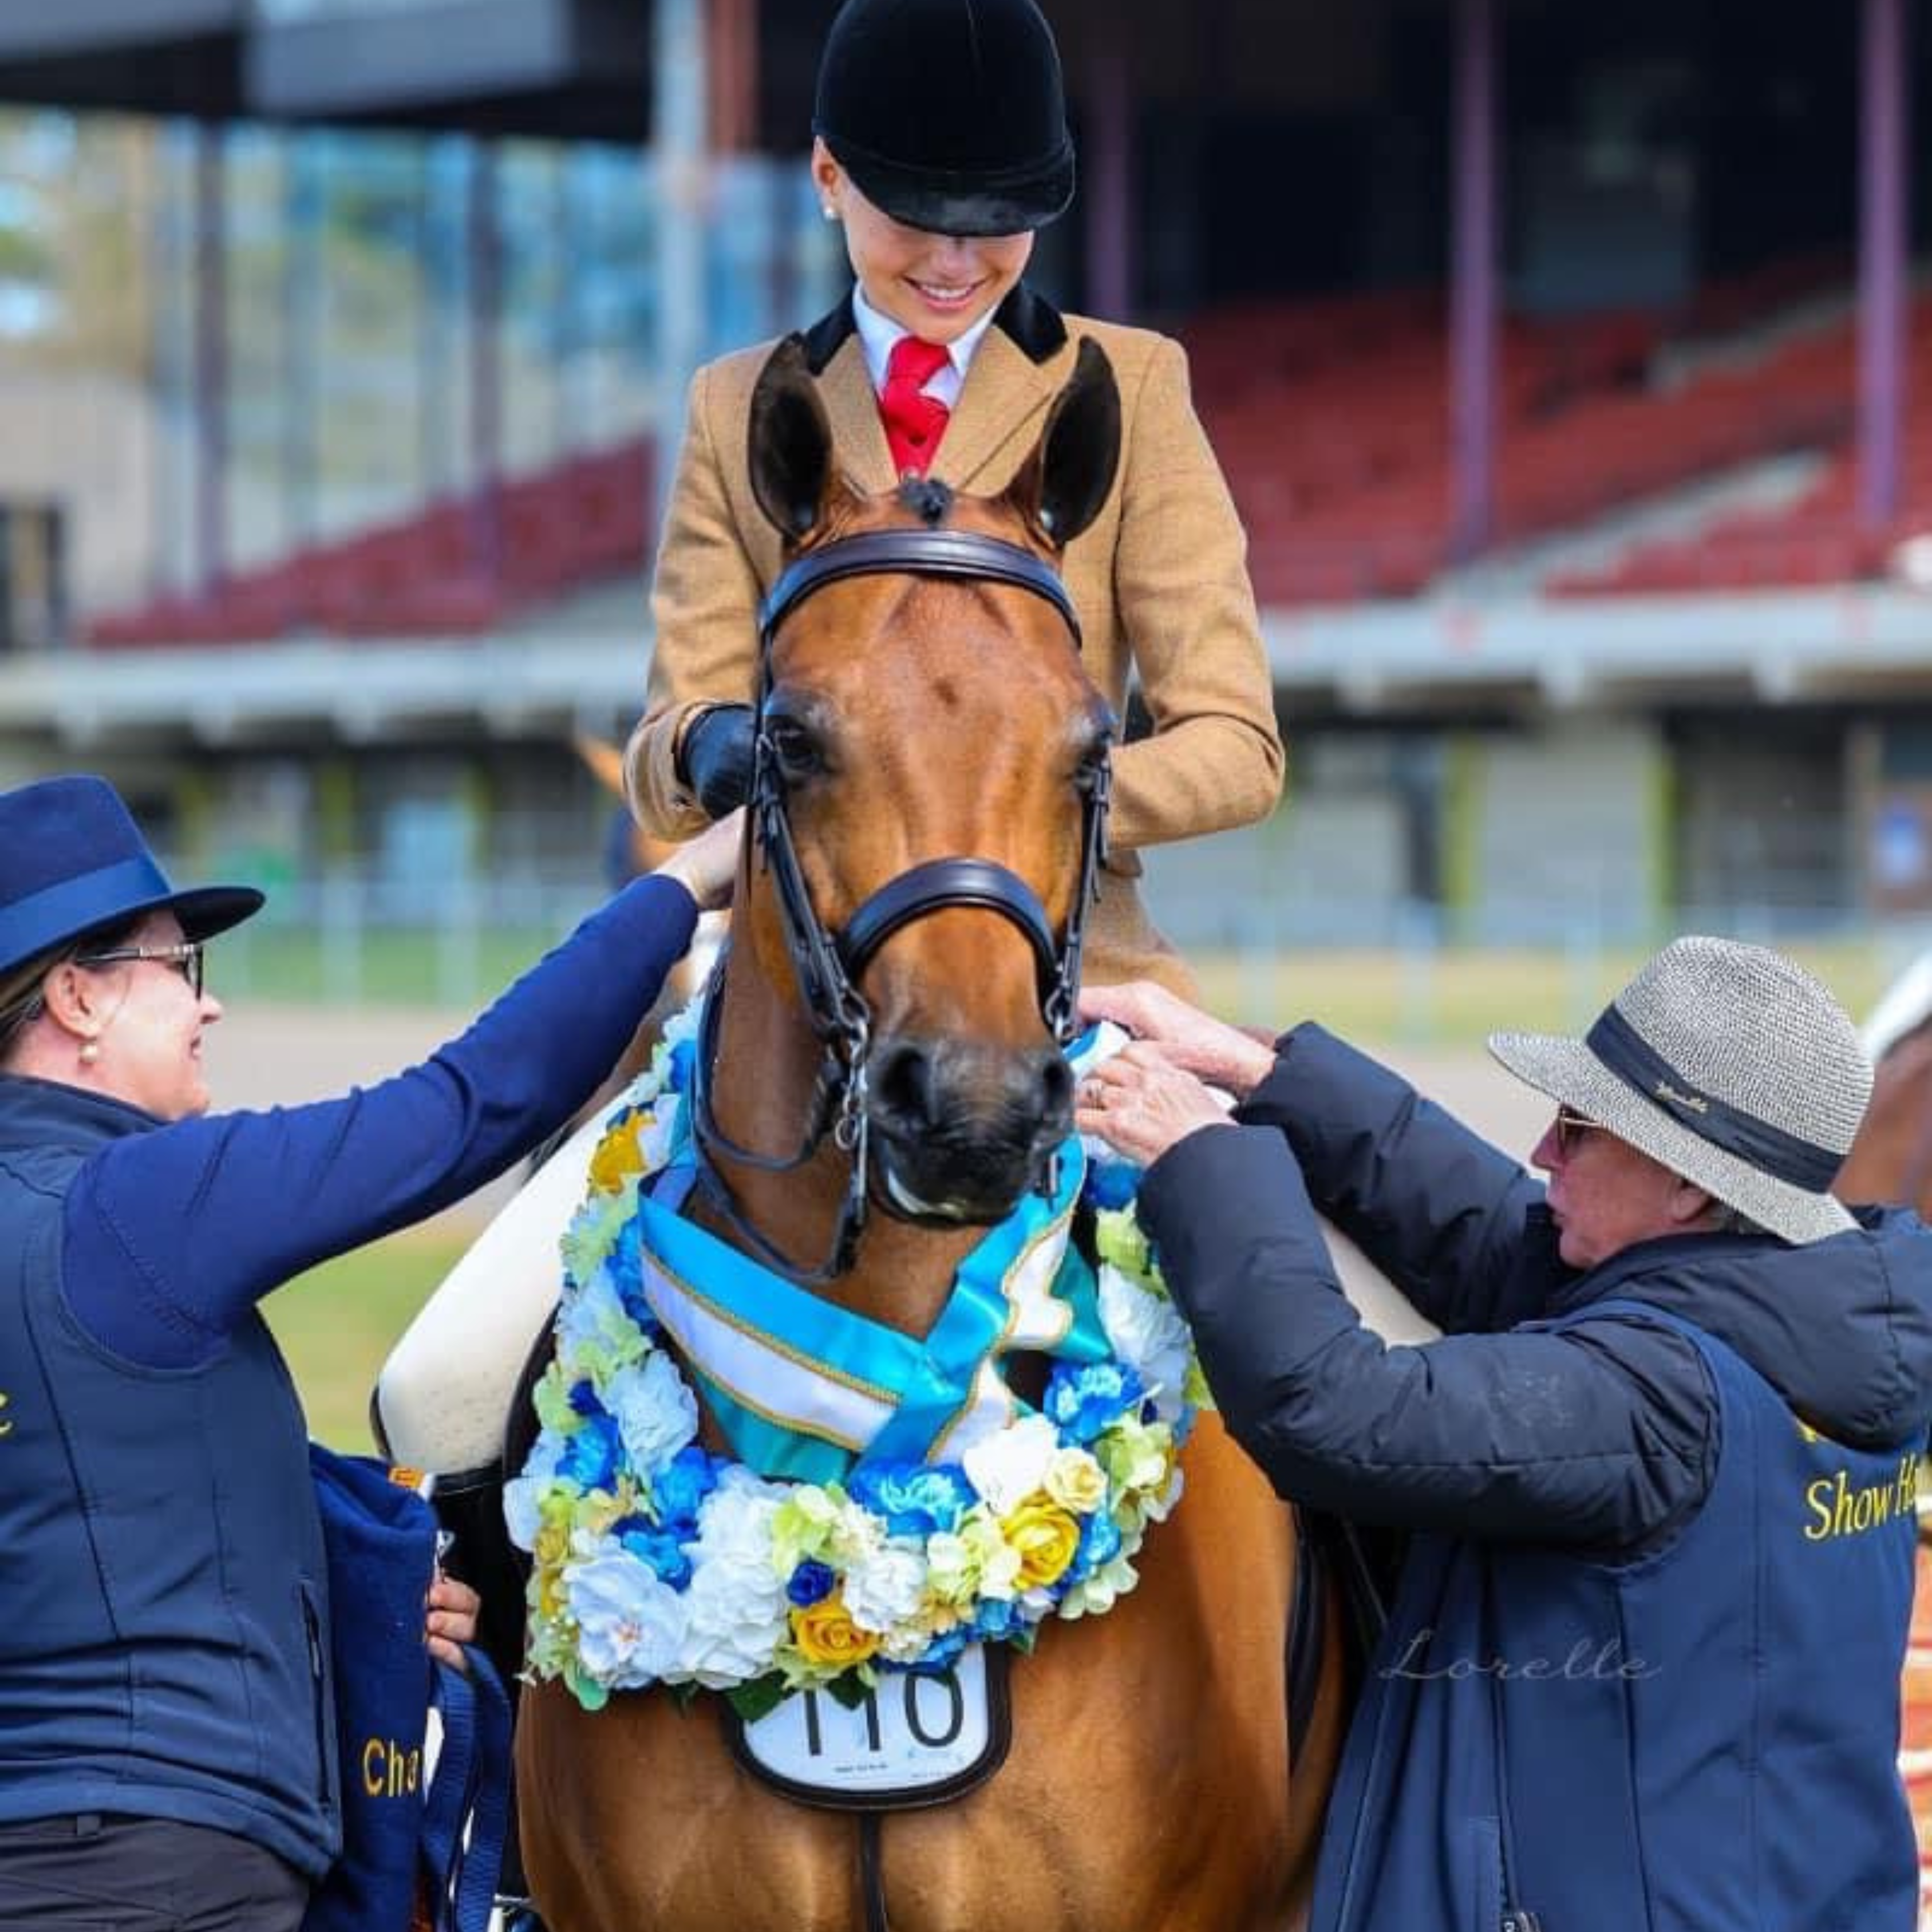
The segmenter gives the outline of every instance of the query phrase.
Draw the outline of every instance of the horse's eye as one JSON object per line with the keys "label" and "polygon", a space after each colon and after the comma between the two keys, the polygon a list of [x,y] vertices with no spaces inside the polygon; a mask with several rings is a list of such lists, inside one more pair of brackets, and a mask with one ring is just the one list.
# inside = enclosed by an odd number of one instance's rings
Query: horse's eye
{"label": "horse's eye", "polygon": [[767,718],[766,728],[781,776],[790,782],[809,777],[823,770],[823,760],[816,739],[810,729],[797,718],[779,715]]}

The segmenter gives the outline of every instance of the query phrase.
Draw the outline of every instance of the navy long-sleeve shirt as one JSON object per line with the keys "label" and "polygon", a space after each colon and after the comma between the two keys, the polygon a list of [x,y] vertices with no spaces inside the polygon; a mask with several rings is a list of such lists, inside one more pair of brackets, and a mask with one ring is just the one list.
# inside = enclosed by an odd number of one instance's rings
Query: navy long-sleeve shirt
{"label": "navy long-sleeve shirt", "polygon": [[71,1306],[91,1334],[125,1358],[151,1367],[188,1367],[208,1358],[243,1314],[275,1287],[319,1261],[423,1219],[495,1178],[567,1119],[608,1072],[690,940],[698,914],[689,893],[674,880],[645,878],[626,888],[532,970],[470,1028],[418,1066],[338,1099],[285,1108],[219,1114],[112,1138],[80,1169],[67,1199],[63,1269]]}

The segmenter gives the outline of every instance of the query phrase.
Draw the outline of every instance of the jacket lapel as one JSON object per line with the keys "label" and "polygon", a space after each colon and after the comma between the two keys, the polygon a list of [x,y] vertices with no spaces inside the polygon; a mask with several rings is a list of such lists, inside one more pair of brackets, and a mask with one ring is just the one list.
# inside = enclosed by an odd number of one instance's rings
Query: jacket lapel
{"label": "jacket lapel", "polygon": [[935,476],[961,490],[974,491],[984,472],[1016,438],[1034,438],[1056,386],[1049,369],[1032,361],[1004,331],[997,327],[988,330],[980,342],[934,463]]}
{"label": "jacket lapel", "polygon": [[[956,488],[968,490],[1016,438],[1036,436],[1042,416],[1058,386],[1068,333],[1059,313],[1022,283],[1010,292],[981,341],[934,463],[935,476]],[[854,487],[872,494],[890,489],[898,482],[848,297],[802,336],[835,440]]]}
{"label": "jacket lapel", "polygon": [[897,480],[860,339],[855,331],[842,342],[818,376],[818,383],[832,434],[833,444],[854,487],[868,494],[889,490]]}

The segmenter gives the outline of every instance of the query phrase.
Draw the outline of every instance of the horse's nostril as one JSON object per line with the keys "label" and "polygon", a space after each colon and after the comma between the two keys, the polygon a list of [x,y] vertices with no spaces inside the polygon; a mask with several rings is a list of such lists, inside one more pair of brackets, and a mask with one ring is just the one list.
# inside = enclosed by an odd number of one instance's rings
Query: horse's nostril
{"label": "horse's nostril", "polygon": [[1044,1113],[1051,1115],[1070,1110],[1072,1103],[1074,1082],[1072,1070],[1063,1055],[1055,1051],[1046,1056],[1041,1070],[1040,1084]]}
{"label": "horse's nostril", "polygon": [[876,1090],[883,1104],[892,1114],[910,1124],[931,1125],[936,1118],[932,1060],[924,1049],[914,1044],[899,1044],[884,1055],[874,1076]]}

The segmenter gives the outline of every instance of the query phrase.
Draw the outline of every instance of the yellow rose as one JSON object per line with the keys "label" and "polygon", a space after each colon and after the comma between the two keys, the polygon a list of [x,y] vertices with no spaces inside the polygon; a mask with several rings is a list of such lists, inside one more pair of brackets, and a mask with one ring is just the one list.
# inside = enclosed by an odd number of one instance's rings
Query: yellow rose
{"label": "yellow rose", "polygon": [[836,1592],[808,1606],[793,1609],[790,1618],[794,1639],[801,1654],[812,1664],[837,1670],[861,1664],[877,1653],[884,1640],[880,1634],[862,1629],[851,1621],[841,1596]]}
{"label": "yellow rose", "polygon": [[1068,1447],[1057,1451],[1047,1466],[1044,1487],[1051,1500],[1075,1514],[1090,1514],[1102,1505],[1107,1496],[1108,1478],[1097,1460],[1085,1450]]}
{"label": "yellow rose", "polygon": [[642,1172],[644,1163],[639,1145],[640,1136],[650,1123],[650,1115],[640,1113],[622,1120],[603,1137],[593,1155],[588,1173],[592,1186],[600,1192],[615,1193],[627,1178]]}
{"label": "yellow rose", "polygon": [[1079,1543],[1079,1527],[1071,1515],[1038,1492],[1003,1520],[1001,1526],[1006,1542],[1020,1556],[1019,1588],[1023,1590],[1051,1585],[1063,1574],[1074,1558]]}
{"label": "yellow rose", "polygon": [[621,1478],[616,1492],[595,1489],[586,1494],[578,1515],[578,1526],[593,1534],[600,1535],[613,1527],[616,1522],[635,1512],[635,1486]]}
{"label": "yellow rose", "polygon": [[532,1554],[538,1564],[545,1569],[560,1568],[568,1556],[570,1546],[571,1528],[568,1522],[544,1522],[540,1526],[535,1539]]}

